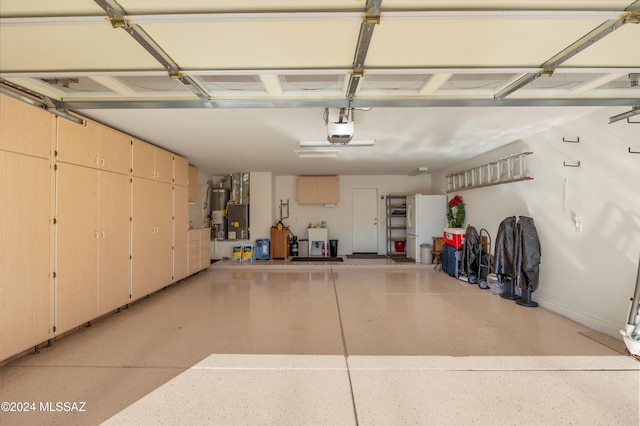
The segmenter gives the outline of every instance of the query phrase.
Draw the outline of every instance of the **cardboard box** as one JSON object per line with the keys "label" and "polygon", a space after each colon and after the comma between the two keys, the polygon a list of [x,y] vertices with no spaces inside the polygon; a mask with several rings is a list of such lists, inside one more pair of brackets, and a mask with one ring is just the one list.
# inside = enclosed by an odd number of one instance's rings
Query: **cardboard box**
{"label": "cardboard box", "polygon": [[444,231],[444,244],[456,248],[463,248],[465,236],[466,232],[464,228],[446,228]]}

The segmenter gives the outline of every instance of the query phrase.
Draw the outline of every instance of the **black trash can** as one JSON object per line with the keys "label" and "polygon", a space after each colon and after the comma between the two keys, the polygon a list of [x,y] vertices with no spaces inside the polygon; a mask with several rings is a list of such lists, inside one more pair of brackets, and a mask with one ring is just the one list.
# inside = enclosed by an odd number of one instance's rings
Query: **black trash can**
{"label": "black trash can", "polygon": [[338,240],[329,240],[330,248],[330,257],[337,257],[338,249]]}

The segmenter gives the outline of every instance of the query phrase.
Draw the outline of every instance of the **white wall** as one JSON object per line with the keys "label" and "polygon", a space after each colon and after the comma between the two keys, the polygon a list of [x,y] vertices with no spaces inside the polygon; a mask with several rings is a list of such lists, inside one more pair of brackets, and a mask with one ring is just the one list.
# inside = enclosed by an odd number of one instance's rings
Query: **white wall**
{"label": "white wall", "polygon": [[329,229],[329,238],[338,240],[338,255],[352,254],[352,194],[353,188],[378,188],[378,254],[386,254],[386,231],[385,200],[380,197],[390,193],[414,193],[431,194],[431,176],[425,175],[412,177],[408,176],[381,176],[339,176],[339,203],[334,207],[327,207],[315,205],[299,205],[296,201],[296,176],[275,176],[274,205],[274,213],[275,223],[279,218],[279,208],[281,199],[285,203],[289,200],[289,219],[283,220],[285,226],[289,226],[291,232],[300,239],[307,239],[307,228],[309,223],[316,224],[326,221]]}
{"label": "white wall", "polygon": [[198,172],[198,197],[197,201],[189,203],[189,226],[193,228],[205,228],[209,226],[209,220],[205,208],[208,186],[208,180],[212,178],[199,170]]}
{"label": "white wall", "polygon": [[[467,224],[487,229],[494,239],[499,223],[509,215],[525,215],[534,218],[541,244],[542,254],[540,285],[532,298],[545,307],[612,336],[619,337],[618,331],[626,322],[630,298],[633,294],[640,252],[640,154],[630,154],[627,150],[640,151],[640,126],[623,122],[608,124],[608,117],[623,112],[629,108],[614,108],[599,111],[583,118],[483,155],[449,170],[434,179],[434,187],[446,188],[443,176],[522,152],[534,151],[527,159],[528,173],[534,180],[462,191],[458,192],[466,203]],[[573,219],[577,216],[582,223],[582,232],[577,232]],[[580,161],[580,168],[565,167],[562,163],[575,164]],[[577,144],[562,142],[563,137],[570,140],[581,139]]]}

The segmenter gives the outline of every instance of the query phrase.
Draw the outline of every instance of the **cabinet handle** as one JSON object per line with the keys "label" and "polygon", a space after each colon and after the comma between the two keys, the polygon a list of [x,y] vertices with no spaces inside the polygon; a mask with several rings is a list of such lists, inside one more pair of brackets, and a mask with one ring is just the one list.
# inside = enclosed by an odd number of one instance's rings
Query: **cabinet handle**
{"label": "cabinet handle", "polygon": [[105,231],[101,231],[101,238],[104,239],[106,234]]}
{"label": "cabinet handle", "polygon": [[97,231],[95,231],[95,238],[98,239],[99,237],[99,232]]}
{"label": "cabinet handle", "polygon": [[105,158],[101,159],[101,164],[100,164],[103,168],[105,165],[105,159],[103,159]]}
{"label": "cabinet handle", "polygon": [[95,163],[95,165],[99,165],[99,157],[94,157]]}

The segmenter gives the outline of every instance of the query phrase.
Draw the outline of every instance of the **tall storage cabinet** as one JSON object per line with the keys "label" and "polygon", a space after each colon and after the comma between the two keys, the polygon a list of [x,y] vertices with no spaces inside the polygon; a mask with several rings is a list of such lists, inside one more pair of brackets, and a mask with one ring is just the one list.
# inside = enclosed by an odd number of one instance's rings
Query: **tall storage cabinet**
{"label": "tall storage cabinet", "polygon": [[132,210],[133,217],[132,224],[132,295],[134,300],[156,291],[172,282],[172,238],[173,228],[172,219],[173,201],[172,186],[164,183],[152,180],[134,177],[132,188],[133,205]]}
{"label": "tall storage cabinet", "polygon": [[188,224],[189,220],[188,203],[188,164],[187,160],[178,156],[174,156],[174,179],[175,183],[173,187],[173,272],[172,281],[175,282],[181,280],[189,275],[188,266]]}
{"label": "tall storage cabinet", "polygon": [[55,119],[53,115],[0,93],[0,297],[0,361],[17,354],[46,340],[51,337],[52,299],[52,226],[53,176],[51,158],[55,133]]}
{"label": "tall storage cabinet", "polygon": [[85,127],[59,117],[58,128],[56,166],[56,246],[55,313],[54,322],[56,334],[63,333],[108,312],[125,305],[130,302],[130,188],[131,140],[125,135],[89,121]]}
{"label": "tall storage cabinet", "polygon": [[[83,125],[56,116],[0,93],[0,252],[0,362],[112,311],[189,275],[187,246],[189,165],[186,159],[89,120]],[[198,231],[198,269],[210,266],[209,229]]]}
{"label": "tall storage cabinet", "polygon": [[[50,338],[52,305],[51,292],[52,287],[51,274],[51,215],[52,177],[50,160],[8,151],[0,150],[0,221],[0,361]],[[0,139],[4,139],[5,123],[3,122]],[[28,196],[25,196],[25,185],[28,181]],[[6,109],[4,102],[1,109]],[[49,132],[49,143],[52,138]]]}
{"label": "tall storage cabinet", "polygon": [[406,250],[404,247],[406,243],[406,221],[407,217],[406,210],[406,194],[390,194],[386,196],[386,226],[387,248],[387,255],[392,256],[406,256]]}

